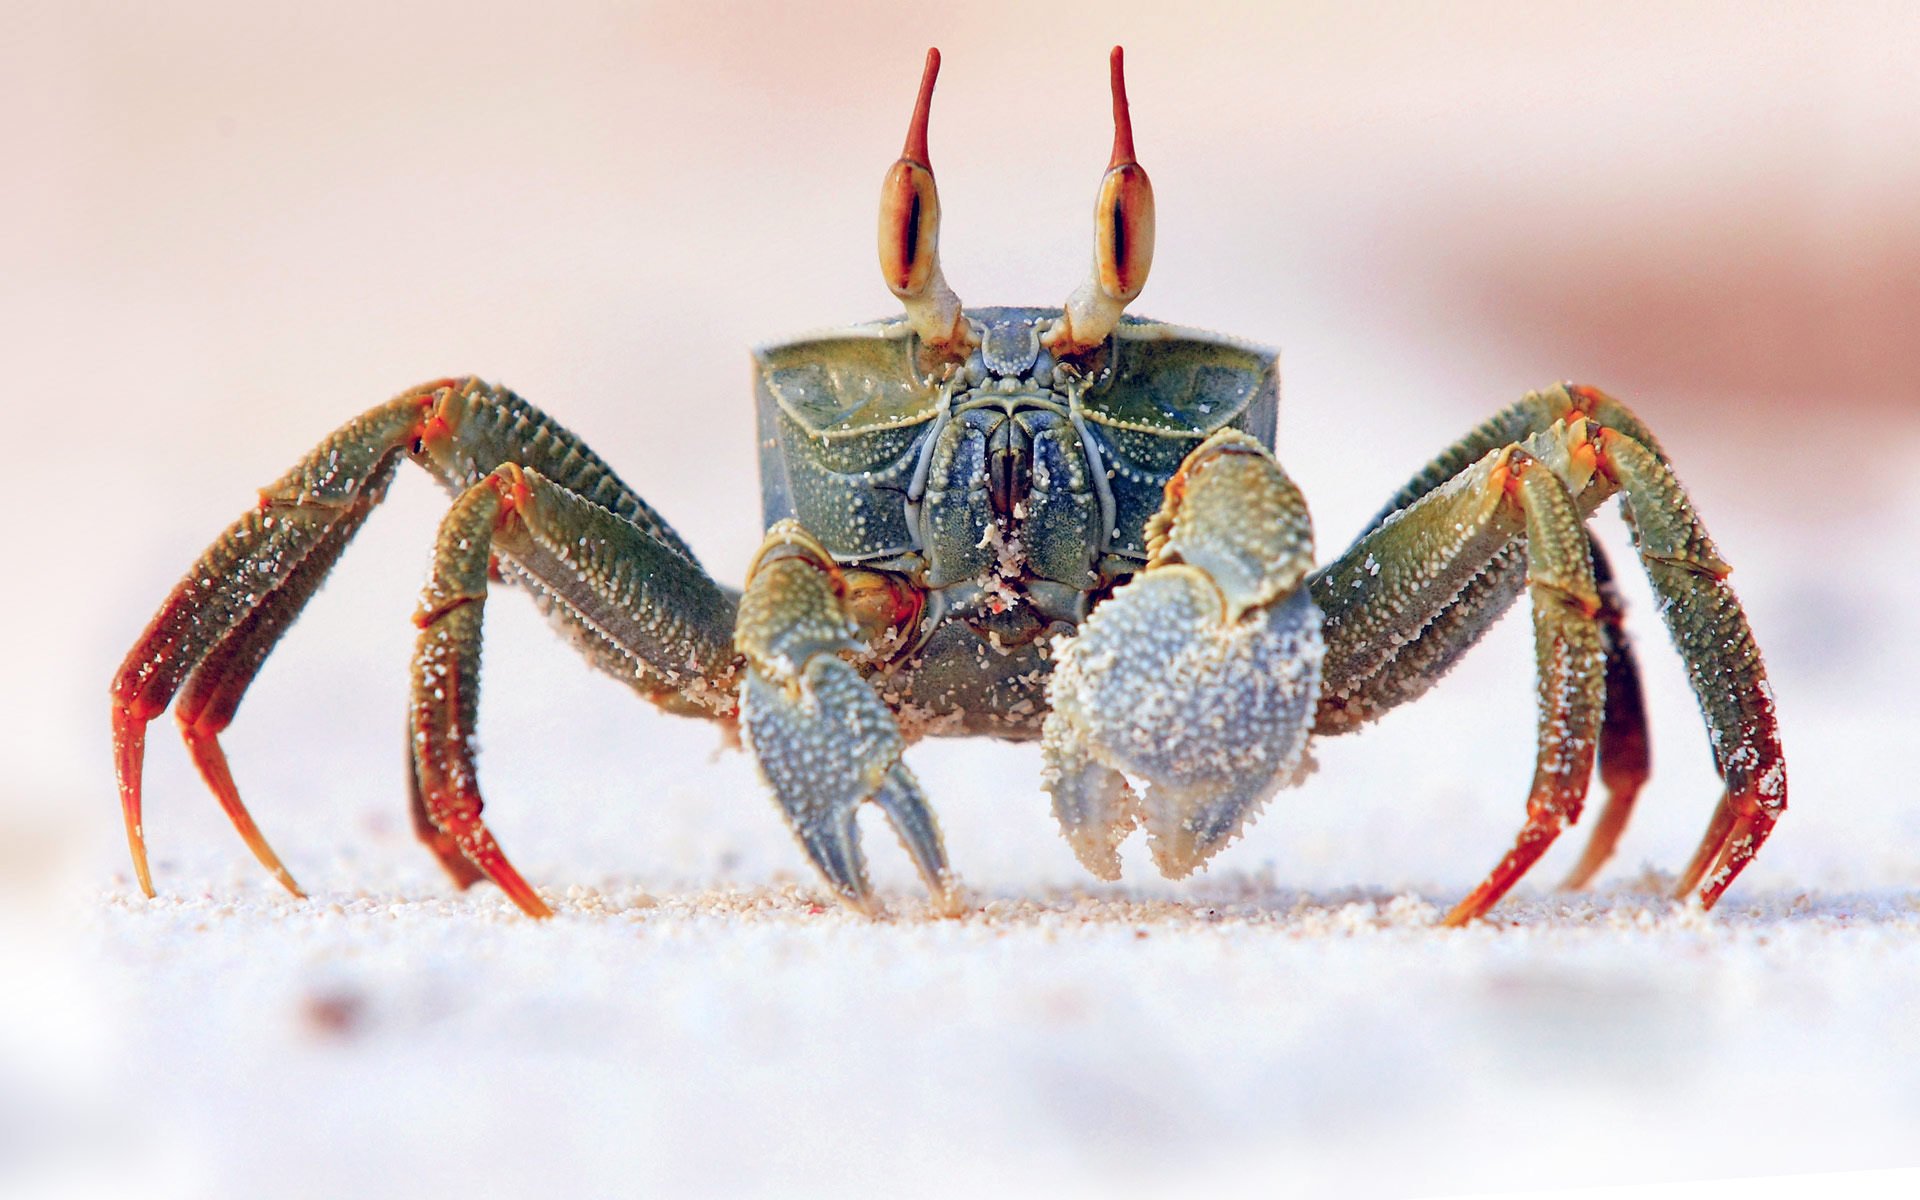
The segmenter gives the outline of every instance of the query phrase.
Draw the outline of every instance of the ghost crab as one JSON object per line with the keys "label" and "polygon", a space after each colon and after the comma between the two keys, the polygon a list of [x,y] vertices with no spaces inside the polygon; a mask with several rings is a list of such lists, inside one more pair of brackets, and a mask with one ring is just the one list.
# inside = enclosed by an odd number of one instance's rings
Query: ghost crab
{"label": "ghost crab", "polygon": [[1579,814],[1596,760],[1609,799],[1570,885],[1583,885],[1608,857],[1649,768],[1636,666],[1604,559],[1584,520],[1617,493],[1706,721],[1725,791],[1676,892],[1710,907],[1752,858],[1786,806],[1784,767],[1763,663],[1719,557],[1651,433],[1628,408],[1594,389],[1564,384],[1530,395],[1486,421],[1415,474],[1336,560],[1315,570],[1307,507],[1275,457],[1276,356],[1239,342],[1123,313],[1143,287],[1153,254],[1153,191],[1135,158],[1118,47],[1111,58],[1115,143],[1097,198],[1092,272],[1061,308],[963,308],[938,266],[939,206],[926,141],[938,52],[929,53],[904,150],[884,180],[878,239],[883,274],[906,315],[769,347],[755,355],[766,539],[740,592],[715,582],[665,521],[579,440],[509,390],[466,377],[418,387],[348,422],[268,488],[174,588],[111,687],[115,758],[129,842],[141,888],[153,895],[140,813],[145,726],[172,703],[194,762],[251,849],[290,891],[300,891],[242,806],[218,740],[264,661],[407,460],[422,466],[452,494],[416,620],[409,782],[416,830],[461,886],[489,878],[531,916],[551,911],[509,862],[483,823],[473,755],[483,608],[493,582],[521,584],[578,652],[665,709],[739,728],[807,856],[846,905],[875,912],[854,818],[867,800],[885,812],[943,913],[963,904],[935,819],[901,753],[922,735],[971,734],[1042,740],[1045,787],[1072,850],[1096,876],[1118,878],[1118,844],[1140,826],[1162,873],[1182,877],[1230,842],[1273,793],[1310,770],[1309,738],[1349,732],[1425,692],[1525,590],[1535,625],[1539,711],[1537,765],[1517,843],[1446,919],[1456,925],[1485,914]]}

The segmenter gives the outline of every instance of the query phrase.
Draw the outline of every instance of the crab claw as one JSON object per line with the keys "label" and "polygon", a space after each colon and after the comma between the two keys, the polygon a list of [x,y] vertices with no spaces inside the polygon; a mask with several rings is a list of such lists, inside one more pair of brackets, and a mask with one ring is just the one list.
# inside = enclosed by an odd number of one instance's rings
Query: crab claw
{"label": "crab claw", "polygon": [[877,916],[881,908],[871,892],[855,819],[859,805],[870,800],[885,813],[928,888],[937,912],[951,916],[962,912],[963,896],[946,858],[938,823],[910,770],[901,761],[904,742],[889,708],[839,651],[856,649],[855,626],[840,602],[830,559],[804,533],[778,525],[755,568],[741,605],[740,640],[750,662],[742,703],[742,729],[799,843],[840,900],[859,912]]}
{"label": "crab claw", "polygon": [[[1241,435],[1217,435],[1193,453],[1169,487],[1147,568],[1095,609],[1060,656],[1050,686],[1051,709],[1043,731],[1044,779],[1063,831],[1083,864],[1101,878],[1119,878],[1118,846],[1136,826],[1145,828],[1156,865],[1168,878],[1183,878],[1233,839],[1276,790],[1303,775],[1319,688],[1322,617],[1301,582],[1312,552],[1303,503],[1276,464]],[[1140,795],[1129,780],[1148,785]]]}

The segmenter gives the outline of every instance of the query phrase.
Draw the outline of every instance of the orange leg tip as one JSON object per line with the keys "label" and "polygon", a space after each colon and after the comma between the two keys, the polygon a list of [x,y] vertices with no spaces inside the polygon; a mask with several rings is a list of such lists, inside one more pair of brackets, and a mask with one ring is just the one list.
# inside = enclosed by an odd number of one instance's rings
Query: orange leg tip
{"label": "orange leg tip", "polygon": [[497,880],[509,897],[526,916],[537,919],[545,919],[554,916],[552,908],[525,882],[515,875],[511,887],[505,880]]}
{"label": "orange leg tip", "polygon": [[148,718],[135,711],[131,702],[114,705],[112,720],[116,772],[130,854],[140,888],[147,898],[155,897],[144,839],[141,787],[145,737]]}
{"label": "orange leg tip", "polygon": [[553,911],[512,865],[484,828],[479,828],[477,837],[461,837],[461,844],[469,849],[468,858],[483,874],[497,886],[529,917],[544,918],[553,916]]}
{"label": "orange leg tip", "polygon": [[306,899],[306,894],[298,885],[258,828],[239,795],[215,730],[196,722],[189,724],[187,716],[182,716],[182,733],[192,759],[236,831],[260,864],[268,870],[285,889],[297,898]]}

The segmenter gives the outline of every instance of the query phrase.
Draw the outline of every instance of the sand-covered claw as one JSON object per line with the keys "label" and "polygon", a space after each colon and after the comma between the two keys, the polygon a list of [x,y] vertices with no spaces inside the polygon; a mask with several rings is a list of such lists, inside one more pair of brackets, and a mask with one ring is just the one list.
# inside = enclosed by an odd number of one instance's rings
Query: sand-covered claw
{"label": "sand-covered claw", "polygon": [[1233,839],[1273,793],[1302,774],[1317,701],[1321,653],[1320,613],[1301,584],[1311,560],[1311,532],[1303,501],[1274,460],[1243,434],[1226,430],[1198,447],[1167,486],[1166,504],[1152,525],[1149,566],[1091,613],[1077,636],[1063,647],[1050,687],[1051,709],[1044,728],[1044,779],[1063,831],[1083,864],[1103,879],[1119,877],[1118,846],[1136,826],[1145,828],[1157,867],[1170,878],[1185,876]]}

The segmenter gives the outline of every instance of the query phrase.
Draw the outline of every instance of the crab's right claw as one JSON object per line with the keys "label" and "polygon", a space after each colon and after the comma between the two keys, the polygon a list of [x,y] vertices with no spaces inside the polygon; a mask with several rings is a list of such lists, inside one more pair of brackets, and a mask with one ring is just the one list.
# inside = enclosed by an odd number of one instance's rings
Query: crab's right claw
{"label": "crab's right claw", "polygon": [[836,895],[848,906],[872,916],[880,911],[867,877],[855,819],[859,804],[870,800],[885,813],[929,889],[936,910],[949,917],[963,911],[963,896],[946,857],[937,821],[901,756],[904,745],[891,711],[840,652],[857,648],[856,627],[841,603],[831,558],[796,526],[783,522],[772,530],[742,599],[737,639],[750,664],[742,702],[742,729],[797,839]]}
{"label": "crab's right claw", "polygon": [[[1301,583],[1312,560],[1311,533],[1303,501],[1272,458],[1245,434],[1224,430],[1196,448],[1167,487],[1167,501],[1149,528],[1149,566],[1094,610],[1055,666],[1044,733],[1045,780],[1063,831],[1083,864],[1101,878],[1119,878],[1118,846],[1136,825],[1145,827],[1157,867],[1170,879],[1185,876],[1233,839],[1273,792],[1301,776],[1318,696],[1322,617]],[[1148,783],[1144,796],[1134,794],[1129,777]]]}

